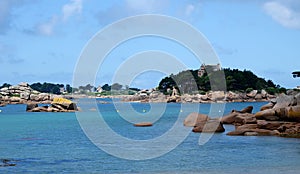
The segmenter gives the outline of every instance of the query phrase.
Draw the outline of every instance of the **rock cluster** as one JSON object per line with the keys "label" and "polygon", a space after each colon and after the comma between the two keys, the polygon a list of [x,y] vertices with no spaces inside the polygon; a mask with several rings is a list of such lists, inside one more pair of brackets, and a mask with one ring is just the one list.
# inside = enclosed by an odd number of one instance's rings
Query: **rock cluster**
{"label": "rock cluster", "polygon": [[181,102],[184,103],[203,103],[222,102],[248,102],[263,101],[267,101],[276,97],[276,96],[268,94],[265,90],[262,90],[259,94],[257,90],[254,90],[249,93],[238,93],[230,91],[229,92],[219,91],[211,91],[203,95],[200,94],[192,95],[185,94],[181,96]]}
{"label": "rock cluster", "polygon": [[27,106],[26,111],[29,112],[73,112],[78,111],[77,105],[71,101],[63,98],[55,98],[51,104],[51,105],[40,106],[40,107],[35,103],[27,104]]}
{"label": "rock cluster", "polygon": [[224,124],[232,124],[236,126],[236,130],[228,133],[228,135],[240,135],[257,136],[261,135],[265,136],[267,135],[271,136],[274,135],[288,137],[296,137],[300,138],[300,93],[290,96],[288,95],[282,94],[273,100],[269,103],[261,107],[260,111],[254,114],[248,113],[244,113],[233,111],[228,115],[223,117],[220,121]]}
{"label": "rock cluster", "polygon": [[0,89],[0,105],[3,106],[7,104],[22,104],[30,102],[49,103],[53,100],[53,98],[57,97],[57,95],[50,94],[46,93],[41,93],[32,89],[29,85],[28,83],[23,82],[15,86],[5,87]]}
{"label": "rock cluster", "polygon": [[225,130],[222,123],[221,123],[219,119],[213,119],[204,114],[194,113],[192,113],[188,115],[184,121],[184,126],[190,127],[194,127],[192,131],[195,132],[211,133],[218,132],[224,132]]}
{"label": "rock cluster", "polygon": [[157,102],[155,103],[167,102],[167,96],[166,96],[162,93],[153,89],[149,90],[144,90],[140,91],[134,95],[123,96],[122,99],[122,101],[129,102]]}
{"label": "rock cluster", "polygon": [[211,91],[201,95],[201,94],[192,95],[188,94],[184,94],[180,96],[178,95],[167,96],[162,93],[158,91],[152,90],[144,90],[132,96],[127,96],[123,97],[123,101],[128,102],[138,101],[141,102],[168,102],[195,103],[202,103],[223,102],[247,102],[264,101],[268,101],[272,99],[276,98],[276,96],[268,94],[265,90],[263,90],[259,93],[256,89],[248,93],[236,93],[231,91],[227,92],[221,91]]}

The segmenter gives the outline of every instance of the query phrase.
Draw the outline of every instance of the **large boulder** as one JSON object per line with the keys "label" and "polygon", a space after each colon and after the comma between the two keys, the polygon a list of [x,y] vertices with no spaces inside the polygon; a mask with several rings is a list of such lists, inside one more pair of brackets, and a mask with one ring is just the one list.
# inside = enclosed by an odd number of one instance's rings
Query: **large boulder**
{"label": "large boulder", "polygon": [[274,109],[283,108],[287,107],[292,105],[294,101],[294,97],[293,96],[289,96],[284,94],[279,94],[281,95],[277,97],[275,106],[273,107]]}
{"label": "large boulder", "polygon": [[48,110],[48,107],[44,106],[45,107],[40,107],[32,108],[34,109],[27,111],[30,112],[48,112],[47,108]]}
{"label": "large boulder", "polygon": [[275,121],[280,119],[276,114],[276,113],[274,109],[265,109],[267,110],[260,111],[255,114],[256,119],[266,120]]}
{"label": "large boulder", "polygon": [[16,103],[20,102],[20,97],[10,97],[10,102],[12,103]]}
{"label": "large boulder", "polygon": [[33,109],[38,107],[38,104],[36,103],[28,103],[26,107],[26,111],[30,111],[33,110]]}
{"label": "large boulder", "polygon": [[[249,115],[246,114],[251,114],[253,109],[253,106],[249,106],[245,108],[240,111],[236,110],[231,110],[233,111],[229,114],[225,116],[224,116],[220,119],[221,121],[221,123],[226,124],[234,124],[236,122],[236,118],[237,116],[241,116],[241,117],[237,119],[241,120],[239,119],[246,117],[244,116],[248,116],[249,119]],[[243,115],[244,114],[246,115]]]}
{"label": "large boulder", "polygon": [[208,98],[213,101],[218,101],[226,99],[225,98],[225,92],[223,91],[213,91],[208,94]]}
{"label": "large boulder", "polygon": [[268,92],[267,94],[266,90],[262,89],[261,92],[262,99],[263,98],[267,98]]}
{"label": "large boulder", "polygon": [[169,96],[171,97],[167,98],[167,103],[173,103],[180,102],[181,101],[181,97],[179,96]]}
{"label": "large boulder", "polygon": [[247,97],[251,98],[255,98],[256,94],[257,96],[258,91],[257,90],[253,90],[245,95],[247,95]]}
{"label": "large boulder", "polygon": [[300,105],[300,92],[294,96],[294,100],[296,101],[296,105]]}
{"label": "large boulder", "polygon": [[233,124],[235,121],[236,116],[237,116],[240,114],[236,112],[233,112],[225,116],[223,116],[220,120],[220,122],[224,124]]}
{"label": "large boulder", "polygon": [[257,94],[254,98],[256,99],[254,100],[262,100],[263,98],[261,94]]}
{"label": "large boulder", "polygon": [[196,113],[192,113],[190,114],[185,118],[184,122],[184,126],[193,127],[197,124],[197,123],[209,120],[209,117],[207,115],[203,114]]}
{"label": "large boulder", "polygon": [[195,132],[211,133],[218,132],[224,132],[225,130],[222,123],[221,124],[219,120],[207,120],[209,121],[198,122],[195,126],[192,131]]}
{"label": "large boulder", "polygon": [[239,99],[239,94],[237,94],[231,91],[229,91],[226,96],[226,99],[230,101],[234,100]]}
{"label": "large boulder", "polygon": [[20,98],[25,100],[29,100],[30,96],[30,93],[26,92],[22,92],[21,94],[20,92]]}
{"label": "large boulder", "polygon": [[261,107],[260,110],[261,111],[269,109],[272,109],[274,107],[274,103],[270,102],[266,104]]}
{"label": "large boulder", "polygon": [[77,105],[70,100],[63,98],[54,98],[52,103],[51,104],[52,107],[62,110],[72,111],[76,111],[78,110]]}

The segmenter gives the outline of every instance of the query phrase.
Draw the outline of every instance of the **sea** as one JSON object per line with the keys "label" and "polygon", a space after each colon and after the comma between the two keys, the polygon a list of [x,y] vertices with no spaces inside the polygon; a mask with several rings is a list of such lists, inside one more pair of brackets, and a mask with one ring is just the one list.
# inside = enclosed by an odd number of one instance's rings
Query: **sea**
{"label": "sea", "polygon": [[[38,173],[122,173],[199,173],[210,174],[219,173],[238,173],[255,174],[272,173],[293,174],[300,173],[300,139],[265,136],[226,136],[228,132],[234,130],[234,125],[224,125],[226,132],[210,134],[193,133],[190,128],[184,128],[182,121],[188,114],[196,109],[200,113],[211,115],[226,115],[234,109],[240,110],[250,105],[254,107],[254,113],[266,102],[244,103],[235,103],[217,104],[217,108],[210,104],[200,104],[158,103],[154,104],[144,103],[128,103],[124,104],[120,101],[108,99],[85,99],[80,106],[82,111],[75,113],[31,113],[25,111],[27,105],[8,105],[0,108],[0,167],[0,173]],[[149,121],[154,124],[150,127],[136,127],[132,124],[136,121]],[[2,166],[6,163],[15,165],[13,166]],[[200,136],[204,137],[204,141],[200,141]]]}

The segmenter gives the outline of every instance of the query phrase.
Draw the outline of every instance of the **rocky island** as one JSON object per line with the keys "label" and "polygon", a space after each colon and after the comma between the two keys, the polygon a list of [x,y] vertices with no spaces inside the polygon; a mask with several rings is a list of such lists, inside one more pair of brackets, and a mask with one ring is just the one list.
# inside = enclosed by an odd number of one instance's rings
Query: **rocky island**
{"label": "rocky island", "polygon": [[300,138],[300,93],[295,93],[290,95],[280,94],[276,99],[272,99],[269,103],[261,107],[259,112],[256,113],[252,113],[253,107],[249,106],[246,108],[240,111],[235,110],[219,119],[210,119],[207,115],[195,113],[190,114],[184,121],[184,125],[194,127],[192,132],[224,132],[225,130],[222,124],[231,124],[235,126],[235,130],[231,132],[227,133],[227,135],[234,136],[274,136],[289,137]]}

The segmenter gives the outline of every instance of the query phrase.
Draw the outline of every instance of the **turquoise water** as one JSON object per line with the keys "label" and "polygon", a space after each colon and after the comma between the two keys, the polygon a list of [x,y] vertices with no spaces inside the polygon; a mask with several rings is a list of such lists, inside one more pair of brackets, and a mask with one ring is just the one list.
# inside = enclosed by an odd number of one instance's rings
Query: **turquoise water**
{"label": "turquoise water", "polygon": [[[0,167],[0,173],[294,173],[299,173],[300,169],[300,140],[275,137],[239,137],[225,136],[227,132],[235,128],[229,125],[225,127],[226,133],[215,134],[205,145],[198,145],[199,134],[190,133],[186,139],[176,148],[170,152],[164,155],[154,159],[133,161],[115,157],[106,153],[93,144],[85,135],[80,126],[74,113],[24,113],[25,105],[10,105],[1,108],[0,119],[0,159],[9,159],[17,166],[7,167]],[[133,139],[140,139],[147,140],[161,135],[169,129],[176,120],[176,113],[180,112],[180,104],[168,104],[164,114],[152,127],[142,128],[137,128],[118,117],[118,113],[112,104],[99,104],[98,106],[107,122],[113,130],[126,137]],[[233,109],[241,109],[249,105],[253,105],[256,112],[264,103],[230,103],[226,105],[225,113],[229,112]],[[149,110],[150,106],[144,103],[132,103],[133,108],[139,112],[143,112]],[[210,104],[200,104],[200,113],[208,113],[210,108]],[[87,116],[93,112],[86,112]]]}

